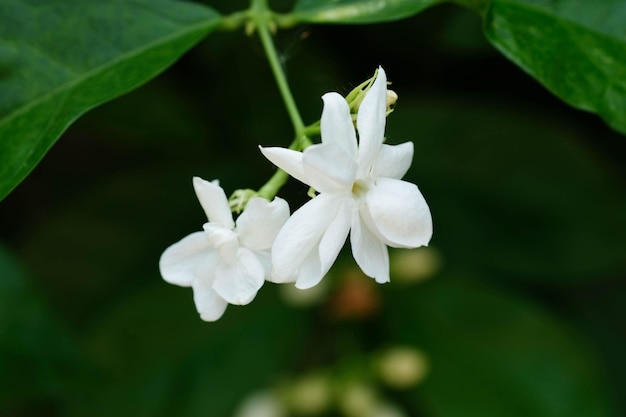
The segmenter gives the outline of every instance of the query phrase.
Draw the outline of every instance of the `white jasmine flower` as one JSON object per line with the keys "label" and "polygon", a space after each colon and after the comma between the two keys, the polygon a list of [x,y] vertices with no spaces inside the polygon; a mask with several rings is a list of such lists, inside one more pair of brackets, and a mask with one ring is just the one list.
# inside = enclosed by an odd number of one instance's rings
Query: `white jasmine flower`
{"label": "white jasmine flower", "polygon": [[386,119],[387,81],[385,71],[379,67],[377,78],[360,105],[357,116],[358,143],[348,104],[339,93],[327,93],[322,97],[324,104],[321,120],[321,144],[313,145],[301,152],[280,148],[261,148],[262,153],[272,162],[295,178],[311,186],[320,193],[293,214],[276,237],[272,249],[273,279],[276,283],[295,281],[298,288],[305,289],[316,285],[332,266],[349,233],[353,256],[364,273],[382,283],[389,281],[388,247],[412,248],[427,245],[432,235],[432,218],[427,204],[416,185],[401,180],[411,164],[413,153],[413,143],[409,142],[394,146],[383,144]]}
{"label": "white jasmine flower", "polygon": [[270,251],[274,238],[289,216],[289,206],[284,200],[277,198],[271,203],[262,198],[256,197],[251,199],[243,213],[234,222],[226,196],[218,181],[209,182],[194,176],[193,183],[196,194],[210,222],[204,224],[203,231],[193,233],[167,248],[162,255],[159,263],[161,275],[168,283],[193,288],[195,306],[204,321],[215,321],[223,315],[228,303],[232,304],[245,305],[252,301],[258,291],[269,276],[271,268]]}

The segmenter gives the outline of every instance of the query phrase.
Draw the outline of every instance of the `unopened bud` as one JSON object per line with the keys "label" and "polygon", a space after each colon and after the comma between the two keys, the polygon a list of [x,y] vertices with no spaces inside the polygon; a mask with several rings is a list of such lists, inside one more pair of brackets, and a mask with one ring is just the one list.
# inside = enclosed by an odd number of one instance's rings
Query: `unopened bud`
{"label": "unopened bud", "polygon": [[287,304],[296,307],[308,307],[319,304],[325,300],[328,292],[328,279],[322,281],[317,285],[307,289],[299,289],[292,285],[287,284],[279,286],[280,295]]}
{"label": "unopened bud", "polygon": [[251,189],[240,189],[233,192],[228,201],[229,206],[232,212],[237,213],[241,213],[245,208],[249,200],[256,196],[257,192]]}
{"label": "unopened bud", "polygon": [[277,397],[270,392],[258,392],[245,399],[239,406],[234,414],[235,417],[288,417],[284,406]]}
{"label": "unopened bud", "polygon": [[379,404],[378,395],[372,386],[361,383],[353,383],[346,386],[344,390],[340,393],[338,400],[341,411],[348,417],[361,417],[369,415],[376,407]]}
{"label": "unopened bud", "polygon": [[382,353],[376,364],[376,370],[381,380],[390,387],[401,389],[414,387],[424,379],[428,372],[429,365],[426,356],[418,349],[411,347],[393,347]]}
{"label": "unopened bud", "polygon": [[384,402],[377,404],[375,408],[369,413],[365,417],[407,417],[407,414],[399,408],[393,404]]}
{"label": "unopened bud", "polygon": [[[377,70],[373,77],[365,81],[353,89],[345,98],[349,105],[351,114],[356,115],[363,100],[377,77],[378,72]],[[393,108],[398,99],[398,95],[392,90],[387,89],[386,110],[386,115],[389,115],[393,110]],[[389,86],[392,83],[388,82]]]}
{"label": "unopened bud", "polygon": [[386,115],[388,116],[394,109],[394,107],[398,99],[398,95],[393,90],[387,89],[386,102]]}
{"label": "unopened bud", "polygon": [[424,281],[432,277],[437,274],[441,267],[442,261],[439,252],[435,249],[428,247],[423,247],[418,249],[400,250],[392,251],[390,255],[390,265],[393,282],[415,283]]}
{"label": "unopened bud", "polygon": [[326,374],[319,372],[304,376],[292,383],[288,390],[288,399],[291,411],[299,415],[309,416],[321,414],[329,408],[331,400],[331,382]]}

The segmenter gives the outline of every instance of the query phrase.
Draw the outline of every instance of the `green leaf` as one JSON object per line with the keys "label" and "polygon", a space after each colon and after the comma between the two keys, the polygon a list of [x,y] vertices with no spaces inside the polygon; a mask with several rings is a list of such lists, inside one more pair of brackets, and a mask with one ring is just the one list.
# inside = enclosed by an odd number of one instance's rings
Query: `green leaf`
{"label": "green leaf", "polygon": [[250,306],[229,306],[224,316],[217,322],[207,323],[200,320],[195,310],[191,288],[177,288],[162,282],[155,276],[155,284],[129,297],[94,327],[85,344],[87,353],[100,372],[89,384],[78,380],[74,399],[68,406],[68,416],[92,415],[95,409],[99,417],[115,416],[160,417],[172,416],[187,417],[213,416],[218,417],[232,416],[233,408],[248,395],[266,387],[289,368],[299,350],[306,324],[303,315],[284,306],[277,297],[276,287],[268,283]]}
{"label": "green leaf", "polygon": [[399,140],[414,139],[416,148],[413,164],[406,177],[422,189],[434,215],[435,232],[431,243],[441,248],[450,262],[467,269],[493,271],[502,279],[515,279],[559,286],[600,280],[622,275],[626,268],[626,199],[620,177],[611,167],[611,161],[598,154],[591,145],[597,139],[571,121],[548,114],[549,110],[525,109],[518,103],[503,103],[500,98],[490,103],[483,98],[421,96],[420,101],[400,100],[388,123],[388,137]]}
{"label": "green leaf", "polygon": [[4,0],[0,5],[0,199],[5,197],[34,167],[62,133],[77,117],[97,105],[132,90],[163,70],[220,23],[220,16],[211,9],[197,4],[166,0],[111,0],[104,2],[87,2],[79,0],[58,0],[42,1]]}
{"label": "green leaf", "polygon": [[556,2],[551,0],[493,0],[487,9],[485,17],[485,31],[489,41],[506,56],[559,97],[572,106],[598,114],[614,129],[626,134],[626,23],[626,3],[622,0],[608,0],[597,2],[582,0],[564,0]]}
{"label": "green leaf", "polygon": [[405,288],[393,295],[394,302],[390,304],[392,330],[401,341],[422,348],[430,358],[432,371],[413,398],[433,416],[442,417],[607,417],[612,415],[606,389],[606,381],[602,378],[598,361],[585,341],[577,334],[538,306],[513,295],[475,282],[467,278],[448,275],[408,292]]}
{"label": "green leaf", "polygon": [[292,14],[296,21],[315,23],[322,23],[361,24],[393,21],[411,16],[435,4],[442,2],[444,0],[299,0],[296,4]]}
{"label": "green leaf", "polygon": [[9,251],[0,244],[0,415],[38,415],[41,411],[38,407],[52,407],[65,390],[65,378],[69,375],[75,375],[78,362],[72,363],[76,351],[68,334],[52,310],[48,308],[30,284],[27,275]]}

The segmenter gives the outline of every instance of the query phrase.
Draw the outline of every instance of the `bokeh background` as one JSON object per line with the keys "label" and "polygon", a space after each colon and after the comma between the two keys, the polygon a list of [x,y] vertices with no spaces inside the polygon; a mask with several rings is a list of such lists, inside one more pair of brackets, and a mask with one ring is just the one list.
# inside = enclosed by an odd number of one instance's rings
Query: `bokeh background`
{"label": "bokeh background", "polygon": [[[194,309],[191,290],[164,284],[158,272],[158,257],[167,246],[201,227],[205,219],[191,187],[191,177],[218,178],[227,192],[240,188],[259,188],[274,171],[256,145],[287,145],[292,139],[291,127],[258,40],[238,32],[215,32],[159,77],[134,92],[89,112],[72,126],[27,179],[0,204],[0,416],[228,416],[261,417],[268,398],[287,409],[286,415],[385,417],[395,416],[438,417],[626,417],[626,167],[626,138],[610,130],[597,117],[569,108],[485,43],[478,15],[448,4],[399,22],[364,26],[308,26],[278,33],[276,39],[293,91],[306,123],[319,119],[323,92],[347,93],[383,65],[400,99],[388,122],[388,143],[415,142],[415,159],[406,179],[418,184],[433,212],[435,233],[429,248],[392,252],[392,282],[381,287],[358,271],[347,247],[320,289],[305,293],[267,283],[249,307],[230,306],[219,323],[202,323]],[[294,209],[305,201],[307,187],[292,180],[281,192]],[[225,13],[246,8],[246,1],[211,1],[212,6]]]}

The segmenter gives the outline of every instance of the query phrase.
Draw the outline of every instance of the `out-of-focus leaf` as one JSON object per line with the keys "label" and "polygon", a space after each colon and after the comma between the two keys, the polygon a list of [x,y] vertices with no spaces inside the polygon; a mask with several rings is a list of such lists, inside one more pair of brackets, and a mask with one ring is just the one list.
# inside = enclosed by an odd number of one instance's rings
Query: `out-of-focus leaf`
{"label": "out-of-focus leaf", "polygon": [[44,304],[30,286],[25,274],[9,252],[0,245],[0,415],[21,415],[38,412],[49,415],[56,406],[57,401],[64,391],[64,380],[74,369],[75,365],[70,362],[74,351],[68,336],[53,313]]}
{"label": "out-of-focus leaf", "polygon": [[414,398],[429,411],[428,415],[439,417],[523,417],[533,416],[552,417],[611,417],[611,406],[605,395],[605,383],[595,357],[585,341],[541,308],[513,295],[493,289],[463,277],[454,277],[447,275],[414,290],[403,290],[393,294],[393,302],[389,307],[393,332],[400,341],[424,348],[431,361],[431,372]]}
{"label": "out-of-focus leaf", "polygon": [[411,16],[435,4],[442,2],[442,0],[299,0],[296,4],[293,11],[293,18],[299,22],[322,23],[361,24],[393,21]]}
{"label": "out-of-focus leaf", "polygon": [[301,315],[280,303],[271,284],[264,287],[251,305],[245,307],[229,306],[225,314],[218,322],[206,323],[200,320],[193,305],[191,289],[174,287],[165,283],[155,274],[154,278],[157,284],[132,295],[96,323],[86,345],[90,356],[101,371],[93,383],[78,388],[75,401],[69,405],[69,416],[116,417],[120,416],[151,417],[169,416],[192,417],[198,416],[229,417],[236,405],[251,393],[264,388],[288,369],[299,348],[301,333],[305,327]]}
{"label": "out-of-focus leaf", "polygon": [[535,78],[555,94],[572,106],[599,114],[614,129],[626,134],[626,23],[626,3],[622,0],[604,0],[600,2],[581,0],[494,0],[489,3],[485,16],[485,31],[489,41],[506,56]]}
{"label": "out-of-focus leaf", "polygon": [[163,70],[219,24],[220,16],[211,9],[197,4],[168,0],[114,0],[103,2],[87,2],[79,0],[28,1],[22,0],[7,0],[0,3],[0,125],[0,199],[4,197],[30,172],[70,123],[91,108],[135,88]]}
{"label": "out-of-focus leaf", "polygon": [[[31,229],[23,231],[21,250],[21,256],[29,265],[40,286],[45,290],[51,304],[74,326],[86,326],[113,295],[128,291],[129,287],[145,284],[147,270],[158,271],[158,258],[166,247],[188,234],[201,229],[206,217],[194,193],[191,179],[193,175],[205,176],[209,179],[218,178],[227,192],[234,189],[232,183],[242,184],[241,180],[232,180],[246,173],[251,164],[244,161],[217,161],[203,154],[201,147],[189,145],[187,157],[173,161],[153,160],[149,164],[136,162],[143,156],[134,155],[136,165],[131,169],[97,182],[93,181],[88,188],[59,206],[40,223],[31,225]],[[153,149],[162,145],[152,144]]]}
{"label": "out-of-focus leaf", "polygon": [[562,119],[541,114],[538,109],[528,110],[502,104],[498,106],[485,105],[484,100],[476,101],[451,97],[447,100],[426,98],[421,104],[402,101],[402,96],[388,122],[388,136],[395,141],[413,140],[415,144],[415,158],[408,178],[420,186],[432,210],[435,230],[432,243],[440,247],[450,263],[476,269],[495,271],[498,276],[552,284],[609,278],[626,270],[626,199],[619,177],[609,169],[610,165],[584,143],[595,140]]}

